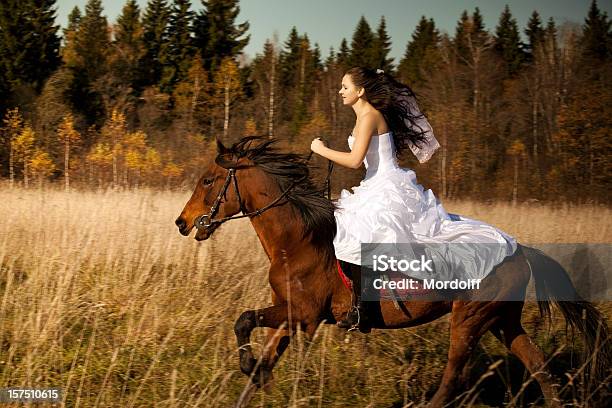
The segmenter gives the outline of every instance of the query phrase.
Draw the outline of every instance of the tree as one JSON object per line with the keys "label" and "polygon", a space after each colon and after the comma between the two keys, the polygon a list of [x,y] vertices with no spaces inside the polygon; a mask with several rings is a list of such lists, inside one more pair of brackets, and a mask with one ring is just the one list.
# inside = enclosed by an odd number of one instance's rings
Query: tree
{"label": "tree", "polygon": [[70,152],[75,143],[80,142],[80,134],[74,128],[74,120],[73,115],[69,112],[63,119],[57,131],[58,137],[64,148],[64,169],[65,191],[69,191],[70,187]]}
{"label": "tree", "polygon": [[423,77],[422,68],[426,66],[426,56],[428,52],[433,52],[439,41],[439,35],[432,18],[428,20],[425,16],[422,16],[412,35],[412,39],[407,45],[405,53],[398,67],[398,73],[400,80],[412,84],[418,84],[423,82]]}
{"label": "tree", "polygon": [[454,40],[455,49],[459,56],[460,60],[469,60],[473,56],[475,48],[480,48],[485,44],[488,39],[488,35],[485,30],[483,21],[478,7],[477,6],[471,18],[466,10],[464,10],[457,24]]}
{"label": "tree", "polygon": [[522,141],[517,139],[512,142],[511,146],[507,149],[506,153],[513,158],[514,165],[513,167],[514,171],[513,184],[512,197],[512,201],[513,205],[517,205],[518,195],[519,173],[520,165],[521,161],[526,157],[526,150],[525,146]]}
{"label": "tree", "polygon": [[147,5],[142,21],[142,43],[144,48],[140,68],[141,75],[140,82],[140,86],[146,86],[158,84],[161,79],[163,67],[161,59],[166,45],[168,32],[167,28],[169,20],[170,10],[166,0],[150,0]]}
{"label": "tree", "polygon": [[224,108],[223,121],[223,140],[227,140],[228,133],[229,129],[230,113],[231,108],[238,98],[242,95],[240,79],[239,78],[238,66],[231,58],[227,57],[221,63],[219,69],[215,72],[213,84],[216,99],[221,102]]}
{"label": "tree", "polygon": [[141,131],[135,131],[127,134],[123,142],[124,147],[123,151],[125,164],[124,177],[124,184],[128,186],[128,171],[131,170],[136,172],[135,183],[135,187],[138,188],[142,173],[145,168],[146,164],[145,160],[147,151],[146,134]]}
{"label": "tree", "polygon": [[192,36],[192,29],[194,14],[190,9],[191,4],[189,0],[174,0],[174,1],[167,28],[167,45],[164,49],[163,57],[159,58],[164,66],[161,80],[160,87],[164,92],[171,94],[177,83],[185,79],[195,53],[195,49]]}
{"label": "tree", "polygon": [[60,64],[59,48],[60,40],[57,32],[60,26],[55,26],[55,0],[31,0],[27,1],[8,0],[0,2],[0,71],[3,71],[3,78],[13,91],[21,85],[30,86],[39,92],[45,80]]}
{"label": "tree", "polygon": [[49,154],[41,149],[35,149],[29,162],[29,167],[34,177],[38,178],[39,182],[39,188],[42,187],[43,180],[51,175],[54,171],[56,167]]}
{"label": "tree", "polygon": [[14,153],[16,163],[22,163],[23,167],[23,173],[24,185],[27,189],[29,185],[29,171],[28,167],[34,148],[35,138],[35,134],[32,128],[29,124],[26,124],[18,135],[12,141],[12,149]]}
{"label": "tree", "polygon": [[381,69],[388,73],[392,73],[393,69],[393,62],[394,58],[387,58],[391,50],[391,40],[386,31],[386,24],[384,16],[382,16],[373,41],[373,59],[377,69]]}
{"label": "tree", "polygon": [[110,45],[109,29],[106,17],[102,15],[103,9],[101,4],[101,0],[88,0],[85,9],[85,15],[79,20],[75,44],[75,51],[77,55],[77,66],[85,72],[87,76],[87,82],[91,84],[104,73],[107,65],[106,62]]}
{"label": "tree", "polygon": [[347,42],[345,38],[343,38],[340,45],[336,60],[341,70],[345,71],[350,68],[350,50]]}
{"label": "tree", "polygon": [[602,14],[597,5],[597,1],[593,0],[590,7],[587,17],[583,26],[583,54],[587,57],[594,58],[601,61],[607,60],[612,57],[612,37],[611,26],[612,22],[608,20],[607,12]]}
{"label": "tree", "polygon": [[529,58],[531,60],[533,60],[535,49],[541,45],[544,39],[545,30],[542,26],[539,13],[534,10],[527,24],[525,31],[524,31],[528,39],[527,49]]}
{"label": "tree", "polygon": [[277,49],[277,40],[276,37],[273,41],[267,40],[264,46],[263,55],[257,55],[252,65],[252,77],[257,87],[255,97],[259,99],[259,105],[263,107],[263,112],[266,114],[264,120],[266,124],[267,133],[269,138],[274,137],[274,127],[276,119],[276,110],[278,86],[279,55]]}
{"label": "tree", "polygon": [[175,111],[182,117],[187,119],[187,127],[192,133],[194,130],[194,117],[202,119],[207,116],[205,110],[210,99],[211,85],[208,79],[208,75],[204,69],[202,59],[198,53],[193,59],[186,79],[179,83],[174,91],[173,95],[175,103]]}
{"label": "tree", "polygon": [[200,51],[204,59],[204,66],[207,71],[211,72],[217,69],[222,60],[228,57],[235,59],[243,50],[250,40],[250,35],[246,35],[249,28],[249,23],[247,22],[236,24],[235,21],[240,11],[238,0],[201,0],[204,8],[197,16],[194,29],[195,35],[195,45]]}
{"label": "tree", "polygon": [[101,188],[103,184],[103,177],[104,171],[108,169],[113,165],[114,161],[114,156],[112,147],[107,143],[100,142],[92,146],[90,151],[87,156],[87,161],[90,165],[92,169],[94,166],[97,170],[98,187]]}
{"label": "tree", "polygon": [[141,60],[144,55],[144,46],[142,40],[143,31],[140,19],[140,10],[138,5],[135,0],[128,0],[124,6],[121,13],[117,19],[113,44],[113,51],[110,64],[115,78],[125,86],[135,90],[137,85]]}
{"label": "tree", "polygon": [[351,50],[349,60],[349,66],[363,66],[372,69],[378,68],[373,50],[374,42],[374,35],[367,21],[363,15],[360,19],[354,32],[351,44]]}
{"label": "tree", "polygon": [[78,66],[78,57],[76,49],[76,38],[79,28],[80,22],[82,18],[82,15],[78,6],[75,6],[68,16],[68,26],[63,30],[64,40],[64,46],[61,53],[63,62],[69,67],[74,67]]}
{"label": "tree", "polygon": [[[114,108],[111,114],[102,130],[104,145],[100,145],[97,149],[97,154],[101,154],[106,152],[107,146],[110,151],[112,166],[112,178],[113,188],[116,188],[119,184],[119,170],[120,160],[123,150],[123,143],[127,133],[126,118],[124,114],[115,109]],[[101,156],[95,158],[100,158]]]}
{"label": "tree", "polygon": [[4,124],[2,131],[5,144],[8,145],[9,155],[9,180],[11,189],[14,185],[15,175],[15,167],[14,169],[16,158],[15,145],[15,141],[22,132],[24,125],[23,118],[18,108],[14,108],[9,110],[8,110],[3,120]]}
{"label": "tree", "polygon": [[498,25],[495,34],[495,43],[494,48],[505,64],[506,73],[510,76],[514,76],[520,68],[525,58],[520,41],[520,37],[516,20],[513,18],[508,5],[506,5],[500,17]]}

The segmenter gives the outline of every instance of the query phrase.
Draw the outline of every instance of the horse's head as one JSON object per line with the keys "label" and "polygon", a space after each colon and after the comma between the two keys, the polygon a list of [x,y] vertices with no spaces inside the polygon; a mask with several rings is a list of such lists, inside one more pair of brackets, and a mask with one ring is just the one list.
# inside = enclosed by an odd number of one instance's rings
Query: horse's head
{"label": "horse's head", "polygon": [[236,189],[237,182],[234,176],[235,172],[250,166],[246,157],[240,157],[217,140],[217,156],[214,163],[212,163],[198,181],[191,197],[175,222],[181,235],[188,236],[194,227],[198,228],[194,239],[199,241],[208,239],[221,224],[218,220],[238,214],[242,209],[242,204]]}

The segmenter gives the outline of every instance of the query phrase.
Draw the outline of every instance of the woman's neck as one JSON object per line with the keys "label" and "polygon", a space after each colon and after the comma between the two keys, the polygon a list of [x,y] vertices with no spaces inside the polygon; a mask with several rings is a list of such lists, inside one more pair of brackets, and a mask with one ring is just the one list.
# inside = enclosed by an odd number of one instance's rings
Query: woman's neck
{"label": "woman's neck", "polygon": [[366,101],[362,99],[360,99],[352,105],[352,107],[357,117],[358,118],[374,109],[374,108],[371,104]]}

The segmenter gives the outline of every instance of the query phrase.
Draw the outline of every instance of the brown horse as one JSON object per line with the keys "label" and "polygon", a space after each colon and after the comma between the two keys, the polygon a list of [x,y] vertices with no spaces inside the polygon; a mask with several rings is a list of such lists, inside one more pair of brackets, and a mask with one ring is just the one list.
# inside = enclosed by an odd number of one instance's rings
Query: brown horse
{"label": "brown horse", "polygon": [[[252,390],[270,381],[272,369],[288,345],[290,330],[299,327],[312,336],[321,322],[333,323],[344,318],[351,305],[351,291],[346,288],[337,272],[333,246],[333,240],[336,229],[333,204],[310,182],[307,159],[298,155],[280,152],[272,146],[272,141],[248,136],[228,149],[218,141],[218,156],[199,180],[191,197],[176,221],[180,233],[186,236],[196,227],[195,240],[208,239],[218,226],[242,213],[249,218],[270,261],[269,280],[272,291],[272,305],[262,309],[244,311],[235,323],[241,370],[253,379]],[[543,353],[531,340],[521,325],[521,316],[524,302],[503,300],[524,296],[531,274],[535,280],[541,314],[550,316],[550,301],[557,305],[569,324],[584,336],[587,351],[592,357],[599,350],[598,358],[593,357],[595,372],[601,375],[608,367],[608,333],[604,318],[590,303],[580,300],[567,274],[559,264],[539,251],[520,245],[515,254],[505,259],[486,279],[495,281],[495,285],[482,285],[490,301],[458,300],[402,301],[399,309],[390,301],[380,301],[378,317],[372,323],[372,327],[382,329],[404,328],[430,322],[450,312],[450,345],[447,364],[439,387],[430,403],[440,407],[452,397],[458,386],[458,376],[483,333],[490,331],[522,362],[537,380],[547,402],[552,405],[559,404],[556,390],[546,366]],[[250,347],[250,334],[257,327],[269,327],[266,347],[260,360],[256,360]],[[567,283],[564,293],[557,289],[559,281]],[[568,290],[574,301],[559,301],[561,296],[568,297]]]}

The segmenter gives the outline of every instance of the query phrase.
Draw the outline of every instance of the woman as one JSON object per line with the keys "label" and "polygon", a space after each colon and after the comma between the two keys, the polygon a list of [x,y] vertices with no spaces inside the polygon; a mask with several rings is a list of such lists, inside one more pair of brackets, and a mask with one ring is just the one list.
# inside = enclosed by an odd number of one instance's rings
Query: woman
{"label": "woman", "polygon": [[[428,161],[439,145],[428,122],[417,106],[415,96],[411,89],[380,70],[375,72],[366,68],[357,67],[351,69],[343,76],[340,92],[344,105],[352,107],[356,115],[355,127],[348,139],[350,153],[329,149],[318,137],[311,142],[312,151],[340,165],[356,169],[364,163],[367,170],[365,178],[352,194],[344,189],[336,205],[337,232],[334,242],[336,257],[352,276],[357,303],[345,320],[337,323],[341,327],[365,326],[360,286],[361,243],[406,243],[449,244],[443,257],[450,259],[453,271],[468,277],[484,277],[507,256],[512,255],[516,249],[516,241],[501,231],[482,222],[448,214],[437,200],[431,190],[425,190],[417,183],[414,171],[399,167],[396,157],[408,147],[422,163]],[[479,243],[478,249],[470,251],[457,250],[462,243]]]}

